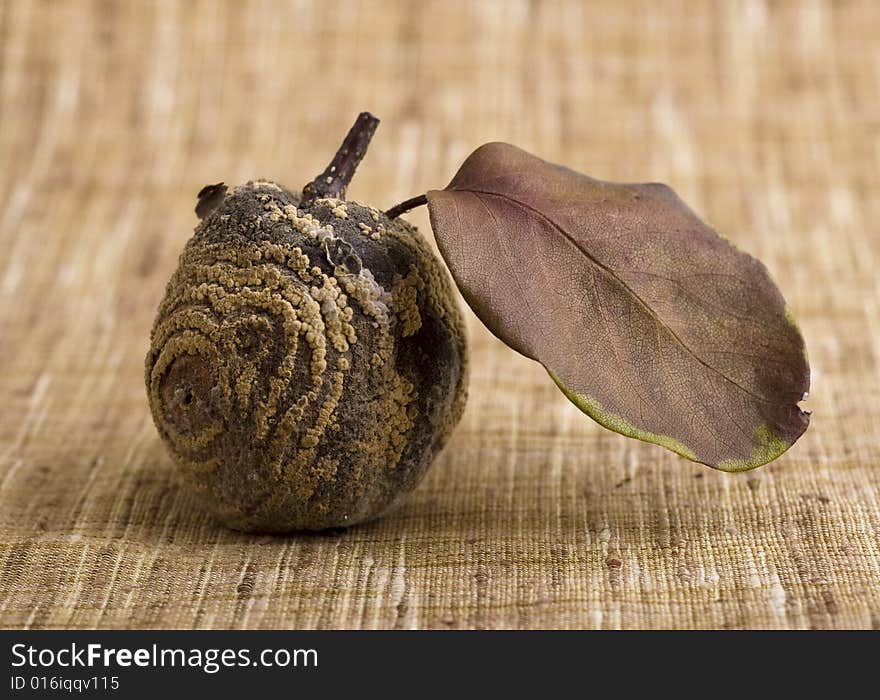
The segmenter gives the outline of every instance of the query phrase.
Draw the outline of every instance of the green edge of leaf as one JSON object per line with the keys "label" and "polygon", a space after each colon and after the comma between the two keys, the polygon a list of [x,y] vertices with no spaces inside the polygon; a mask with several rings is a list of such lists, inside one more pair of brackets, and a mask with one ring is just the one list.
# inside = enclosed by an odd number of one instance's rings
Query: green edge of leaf
{"label": "green edge of leaf", "polygon": [[788,443],[772,433],[766,425],[761,425],[756,430],[755,435],[756,439],[760,444],[750,455],[748,459],[744,460],[728,459],[719,463],[715,468],[727,472],[736,472],[747,471],[763,465],[777,458],[791,447],[792,443]]}
{"label": "green edge of leaf", "polygon": [[635,439],[660,445],[692,461],[699,462],[698,458],[692,450],[679,441],[668,436],[653,433],[638,428],[621,417],[603,410],[598,402],[591,397],[570,390],[555,373],[547,368],[547,372],[565,396],[581,410],[605,428]]}
{"label": "green edge of leaf", "polygon": [[[545,367],[547,372],[564,395],[582,411],[604,427],[625,436],[661,446],[691,461],[703,463],[691,449],[679,441],[669,436],[653,433],[638,428],[621,417],[603,410],[600,404],[593,398],[570,390],[557,375]],[[738,472],[751,470],[774,460],[792,446],[772,433],[767,426],[763,425],[757,428],[755,436],[760,445],[745,459],[726,459],[715,465],[707,465],[726,472]]]}

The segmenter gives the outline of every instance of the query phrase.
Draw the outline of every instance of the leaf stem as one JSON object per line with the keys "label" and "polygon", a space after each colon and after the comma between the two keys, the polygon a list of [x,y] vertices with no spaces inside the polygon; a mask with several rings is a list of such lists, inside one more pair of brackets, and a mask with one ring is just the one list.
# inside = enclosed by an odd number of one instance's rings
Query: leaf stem
{"label": "leaf stem", "polygon": [[427,198],[425,193],[406,200],[387,210],[385,213],[389,219],[393,219],[417,207],[427,204]]}
{"label": "leaf stem", "polygon": [[304,187],[301,206],[309,206],[316,198],[325,197],[344,199],[347,188],[359,164],[363,158],[380,120],[368,112],[362,112],[358,116],[333,158],[324,171]]}

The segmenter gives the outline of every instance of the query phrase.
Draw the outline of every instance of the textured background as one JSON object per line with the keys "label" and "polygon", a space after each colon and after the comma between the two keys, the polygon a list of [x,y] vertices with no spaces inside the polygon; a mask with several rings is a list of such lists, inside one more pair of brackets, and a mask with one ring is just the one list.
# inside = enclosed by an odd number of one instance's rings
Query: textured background
{"label": "textured background", "polygon": [[[562,3],[540,2],[309,3],[0,2],[0,625],[18,627],[880,627],[880,309],[877,267],[880,260],[880,9],[875,2]],[[359,109],[371,109],[384,121],[349,193],[381,208],[446,182],[469,151],[486,140],[505,140],[603,179],[666,181],[723,233],[767,262],[806,333],[813,368],[812,427],[780,461],[752,473],[727,476],[601,429],[565,400],[540,367],[504,348],[469,314],[473,369],[469,407],[450,444],[406,506],[381,521],[334,536],[253,537],[221,529],[175,486],[172,466],[148,414],[142,374],[150,324],[167,279],[194,224],[195,193],[204,183],[270,177],[297,188],[322,169]],[[422,209],[409,218],[427,230]]]}

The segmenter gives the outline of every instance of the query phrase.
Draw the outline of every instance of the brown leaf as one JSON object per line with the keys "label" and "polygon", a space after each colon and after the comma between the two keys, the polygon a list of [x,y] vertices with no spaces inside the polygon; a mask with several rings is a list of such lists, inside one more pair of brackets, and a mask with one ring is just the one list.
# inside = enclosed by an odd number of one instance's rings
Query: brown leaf
{"label": "brown leaf", "polygon": [[802,336],[763,264],[736,248],[706,225],[665,184],[610,184],[546,162],[511,145],[490,142],[469,156],[446,190],[427,192],[430,217],[439,247],[466,300],[493,333],[518,352],[543,364],[568,398],[604,426],[628,436],[658,443],[685,457],[728,472],[751,469],[778,457],[805,431],[810,418],[797,406],[809,389],[809,371]]}

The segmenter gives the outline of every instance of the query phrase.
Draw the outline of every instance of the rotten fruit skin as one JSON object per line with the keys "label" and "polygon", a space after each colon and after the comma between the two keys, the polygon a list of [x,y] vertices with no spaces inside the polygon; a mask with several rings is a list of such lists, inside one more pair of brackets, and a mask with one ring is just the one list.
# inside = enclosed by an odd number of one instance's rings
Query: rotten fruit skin
{"label": "rotten fruit skin", "polygon": [[187,244],[158,311],[146,360],[146,382],[152,414],[185,482],[224,524],[246,531],[283,532],[349,526],[381,515],[418,484],[461,416],[466,398],[467,376],[465,327],[447,273],[415,227],[354,202],[319,197],[302,206],[300,195],[263,180],[213,194],[212,206]]}

